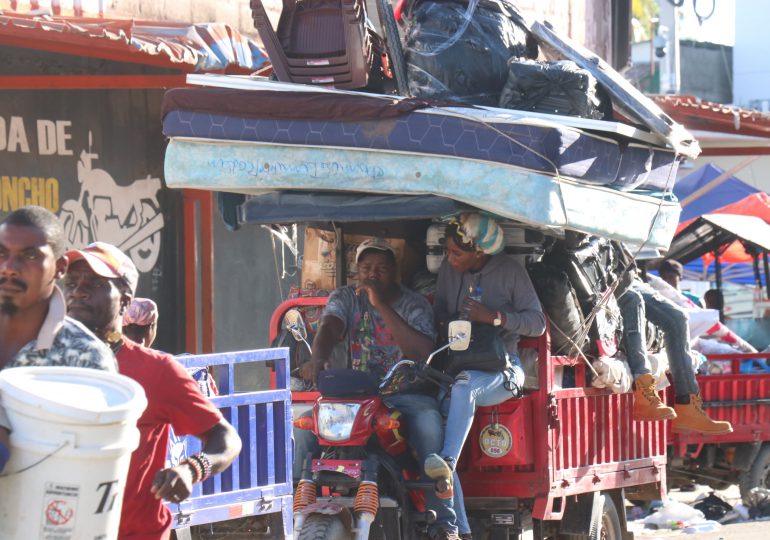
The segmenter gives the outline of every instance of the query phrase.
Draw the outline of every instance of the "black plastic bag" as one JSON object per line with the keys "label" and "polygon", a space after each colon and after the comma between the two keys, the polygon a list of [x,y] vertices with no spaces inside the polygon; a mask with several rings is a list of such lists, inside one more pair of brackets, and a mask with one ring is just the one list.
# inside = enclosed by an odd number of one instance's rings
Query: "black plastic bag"
{"label": "black plastic bag", "polygon": [[450,41],[465,24],[468,4],[461,2],[424,1],[414,6],[411,12],[410,25],[406,33],[405,56],[411,94],[417,97],[463,101],[470,104],[497,106],[508,75],[507,60],[512,57],[537,57],[537,47],[532,40],[527,44],[527,31],[516,25],[505,11],[503,2],[480,1],[473,12],[464,31],[455,42]]}
{"label": "black plastic bag", "polygon": [[508,63],[508,78],[500,98],[499,107],[560,115],[599,119],[605,118],[597,92],[596,80],[590,73],[571,61],[540,62],[511,58]]}
{"label": "black plastic bag", "polygon": [[617,253],[609,241],[605,239],[580,235],[566,235],[564,240],[557,241],[548,253],[544,255],[543,262],[564,271],[567,275],[580,303],[581,310],[586,319],[595,314],[591,324],[590,333],[593,349],[589,352],[598,356],[614,356],[622,335],[622,319],[615,295],[610,293],[609,289],[618,279],[617,270],[619,265]]}
{"label": "black plastic bag", "polygon": [[712,520],[717,521],[724,517],[727,513],[733,509],[731,505],[719,497],[712,491],[708,496],[698,502],[692,507],[703,512],[704,516],[707,520]]}
{"label": "black plastic bag", "polygon": [[581,333],[585,321],[577,297],[566,273],[559,269],[543,263],[534,263],[528,267],[529,275],[544,310],[551,322],[551,354],[558,355],[576,356],[579,351],[583,351],[587,343],[587,337],[580,341],[577,335]]}

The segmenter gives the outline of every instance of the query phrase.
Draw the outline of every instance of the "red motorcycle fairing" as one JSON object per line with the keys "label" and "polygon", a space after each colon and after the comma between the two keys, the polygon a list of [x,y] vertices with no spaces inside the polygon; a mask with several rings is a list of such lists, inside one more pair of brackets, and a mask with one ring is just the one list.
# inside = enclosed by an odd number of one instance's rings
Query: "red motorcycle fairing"
{"label": "red motorcycle fairing", "polygon": [[[321,446],[364,446],[375,432],[381,446],[389,455],[396,455],[406,451],[406,441],[401,433],[403,418],[399,412],[388,408],[378,396],[342,398],[327,398],[322,396],[317,399],[313,409],[313,430]],[[353,422],[349,437],[343,440],[328,440],[321,435],[319,425],[319,411],[322,404],[358,404],[360,407]]]}

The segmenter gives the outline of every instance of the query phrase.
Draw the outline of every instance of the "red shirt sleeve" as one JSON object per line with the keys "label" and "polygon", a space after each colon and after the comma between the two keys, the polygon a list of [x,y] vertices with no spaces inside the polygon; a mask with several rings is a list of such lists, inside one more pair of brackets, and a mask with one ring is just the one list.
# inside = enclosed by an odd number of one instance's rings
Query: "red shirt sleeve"
{"label": "red shirt sleeve", "polygon": [[201,392],[196,381],[189,375],[182,365],[169,355],[164,355],[163,360],[158,367],[164,371],[158,381],[166,390],[162,392],[163,398],[159,406],[159,412],[172,425],[175,434],[180,436],[191,435],[199,436],[209,430],[221,421],[223,417],[219,411]]}

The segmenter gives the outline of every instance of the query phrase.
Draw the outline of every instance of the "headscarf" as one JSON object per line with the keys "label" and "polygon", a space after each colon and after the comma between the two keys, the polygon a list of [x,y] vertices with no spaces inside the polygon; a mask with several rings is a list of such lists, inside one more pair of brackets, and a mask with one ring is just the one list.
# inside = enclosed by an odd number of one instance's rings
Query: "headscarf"
{"label": "headscarf", "polygon": [[129,325],[148,326],[156,322],[158,317],[158,309],[156,303],[150,299],[142,298],[134,298],[123,316],[123,325]]}
{"label": "headscarf", "polygon": [[503,251],[505,243],[504,238],[504,232],[494,219],[487,215],[476,213],[467,213],[460,215],[459,220],[453,221],[457,226],[458,233],[465,243],[469,243],[476,249],[488,255],[494,255]]}

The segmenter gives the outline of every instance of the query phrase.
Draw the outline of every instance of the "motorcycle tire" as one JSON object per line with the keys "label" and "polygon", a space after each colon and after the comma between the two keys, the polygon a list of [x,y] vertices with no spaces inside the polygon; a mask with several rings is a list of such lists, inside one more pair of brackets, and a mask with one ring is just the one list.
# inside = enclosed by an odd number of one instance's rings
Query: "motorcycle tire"
{"label": "motorcycle tire", "polygon": [[312,514],[306,518],[297,536],[297,540],[348,540],[352,537],[340,518],[335,515]]}

